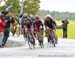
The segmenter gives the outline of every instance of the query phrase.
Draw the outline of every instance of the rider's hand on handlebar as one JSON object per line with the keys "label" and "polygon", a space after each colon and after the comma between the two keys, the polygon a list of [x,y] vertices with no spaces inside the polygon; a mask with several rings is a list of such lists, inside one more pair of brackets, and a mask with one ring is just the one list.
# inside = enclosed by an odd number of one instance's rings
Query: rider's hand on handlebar
{"label": "rider's hand on handlebar", "polygon": [[46,27],[46,29],[51,29],[48,27]]}

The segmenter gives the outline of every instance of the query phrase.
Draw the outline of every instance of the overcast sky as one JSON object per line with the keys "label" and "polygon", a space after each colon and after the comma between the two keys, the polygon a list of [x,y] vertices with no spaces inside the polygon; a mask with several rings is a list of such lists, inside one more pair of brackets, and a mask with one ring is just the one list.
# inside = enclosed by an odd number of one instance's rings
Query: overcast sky
{"label": "overcast sky", "polygon": [[53,11],[58,11],[62,12],[62,11],[66,12],[67,11],[71,12],[75,12],[75,0],[41,0],[40,7],[40,9],[48,10]]}

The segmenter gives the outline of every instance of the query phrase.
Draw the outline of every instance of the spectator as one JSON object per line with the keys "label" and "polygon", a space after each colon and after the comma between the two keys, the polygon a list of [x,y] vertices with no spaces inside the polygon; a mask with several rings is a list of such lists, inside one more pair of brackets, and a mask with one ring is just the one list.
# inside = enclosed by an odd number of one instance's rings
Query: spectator
{"label": "spectator", "polygon": [[69,21],[67,19],[63,19],[65,20],[62,20],[62,24],[63,32],[63,38],[67,38],[67,30]]}
{"label": "spectator", "polygon": [[4,34],[2,42],[2,47],[4,47],[6,43],[9,36],[9,30],[11,21],[10,20],[9,12],[7,11],[6,11],[3,13],[4,15],[3,19],[6,24],[4,28],[3,36]]}
{"label": "spectator", "polygon": [[3,40],[2,36],[3,38],[3,32],[5,24],[5,22],[3,20],[3,16],[0,16],[0,48],[2,44],[2,38]]}

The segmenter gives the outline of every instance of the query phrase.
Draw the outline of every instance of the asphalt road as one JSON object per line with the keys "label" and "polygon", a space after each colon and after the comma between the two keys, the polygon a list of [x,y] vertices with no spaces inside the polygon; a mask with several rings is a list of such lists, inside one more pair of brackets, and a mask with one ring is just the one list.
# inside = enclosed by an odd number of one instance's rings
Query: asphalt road
{"label": "asphalt road", "polygon": [[[75,58],[75,40],[71,39],[72,40],[68,39],[64,39],[60,38],[62,39],[59,38],[58,43],[56,46],[57,47],[54,47],[48,43],[47,44],[47,40],[45,37],[44,42],[44,48],[40,48],[39,44],[38,46],[38,41],[36,41],[36,47],[34,49],[30,50],[27,44],[25,43],[25,45],[17,47],[4,48],[0,48],[0,58]],[[19,41],[23,43],[26,41],[24,41],[23,37],[14,37],[14,40],[13,37],[10,37],[9,40],[16,41],[18,41],[19,43]]]}

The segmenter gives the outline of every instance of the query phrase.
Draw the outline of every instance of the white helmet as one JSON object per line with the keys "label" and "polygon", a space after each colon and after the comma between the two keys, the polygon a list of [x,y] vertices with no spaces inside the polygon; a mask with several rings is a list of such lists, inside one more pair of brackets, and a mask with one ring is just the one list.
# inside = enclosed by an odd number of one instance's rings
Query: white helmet
{"label": "white helmet", "polygon": [[23,14],[24,17],[29,15],[26,13]]}
{"label": "white helmet", "polygon": [[30,17],[34,17],[31,13],[30,16]]}
{"label": "white helmet", "polygon": [[39,15],[35,15],[35,19],[39,18]]}
{"label": "white helmet", "polygon": [[46,15],[46,17],[48,17],[52,18],[52,16],[50,15]]}

